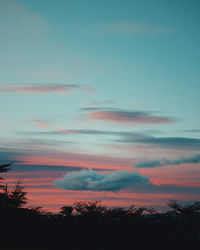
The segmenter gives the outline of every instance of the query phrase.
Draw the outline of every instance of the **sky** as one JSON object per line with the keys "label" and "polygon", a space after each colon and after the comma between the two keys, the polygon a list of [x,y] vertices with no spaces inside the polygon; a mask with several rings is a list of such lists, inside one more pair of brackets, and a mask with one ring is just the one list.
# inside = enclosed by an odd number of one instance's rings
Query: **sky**
{"label": "sky", "polygon": [[60,207],[71,204],[78,200],[100,200],[107,206],[126,206],[133,205],[152,206],[162,210],[170,199],[189,200],[199,200],[200,196],[200,82],[199,64],[200,56],[200,23],[199,10],[200,4],[198,0],[105,0],[43,0],[39,1],[29,0],[0,0],[0,156],[0,163],[15,162],[8,173],[2,175],[11,186],[20,178],[24,185],[30,205],[41,206],[51,211],[58,211]]}

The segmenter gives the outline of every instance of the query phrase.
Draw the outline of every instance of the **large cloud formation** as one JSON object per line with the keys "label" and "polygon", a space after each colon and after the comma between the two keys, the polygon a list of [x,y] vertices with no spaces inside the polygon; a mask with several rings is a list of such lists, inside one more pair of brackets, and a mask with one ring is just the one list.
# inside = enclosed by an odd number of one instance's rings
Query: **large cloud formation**
{"label": "large cloud formation", "polygon": [[197,154],[191,157],[181,157],[180,159],[176,160],[170,160],[164,159],[160,160],[146,161],[142,161],[133,165],[135,166],[133,167],[138,168],[152,168],[164,166],[169,165],[178,165],[186,163],[190,163],[192,164],[199,163],[200,161],[200,154]]}
{"label": "large cloud formation", "polygon": [[68,93],[76,89],[80,89],[84,90],[88,92],[95,92],[95,91],[91,86],[85,85],[65,84],[24,84],[22,85],[4,85],[0,87],[0,93],[17,93],[36,94],[57,94]]}
{"label": "large cloud formation", "polygon": [[62,179],[59,179],[55,181],[55,185],[60,188],[62,189],[71,190],[79,190],[102,191],[111,191],[115,192],[125,188],[131,185],[142,183],[146,183],[150,180],[147,177],[141,176],[136,172],[118,171],[114,171],[108,174],[104,174],[96,173],[95,171],[91,170],[85,170],[77,172],[73,172],[69,174],[65,174]]}

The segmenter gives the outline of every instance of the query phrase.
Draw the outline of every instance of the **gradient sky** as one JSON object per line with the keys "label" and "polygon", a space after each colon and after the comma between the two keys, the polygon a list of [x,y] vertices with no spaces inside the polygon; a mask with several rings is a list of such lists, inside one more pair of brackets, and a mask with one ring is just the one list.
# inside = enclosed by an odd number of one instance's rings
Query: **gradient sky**
{"label": "gradient sky", "polygon": [[200,49],[200,21],[199,12],[200,4],[198,0],[116,0],[56,0],[43,0],[39,1],[29,0],[0,0],[0,163],[16,161],[9,173],[3,174],[8,183],[16,182],[17,178],[22,178],[31,204],[55,211],[60,207],[80,200],[101,199],[104,204],[114,206],[125,206],[134,204],[159,207],[163,207],[169,199],[199,200],[200,196],[200,75],[199,71]]}

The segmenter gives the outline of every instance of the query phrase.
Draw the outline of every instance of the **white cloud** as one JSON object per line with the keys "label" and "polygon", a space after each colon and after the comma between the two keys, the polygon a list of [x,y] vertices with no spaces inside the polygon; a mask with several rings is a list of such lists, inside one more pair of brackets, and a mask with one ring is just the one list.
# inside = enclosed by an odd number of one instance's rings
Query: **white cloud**
{"label": "white cloud", "polygon": [[136,172],[118,171],[114,171],[110,173],[106,174],[101,174],[96,172],[92,170],[83,170],[85,171],[73,172],[69,174],[65,174],[62,179],[59,179],[55,181],[55,185],[60,188],[68,190],[79,190],[102,191],[114,191],[112,192],[118,191],[127,187],[131,185],[142,183],[146,183],[150,180],[147,177],[141,176]]}

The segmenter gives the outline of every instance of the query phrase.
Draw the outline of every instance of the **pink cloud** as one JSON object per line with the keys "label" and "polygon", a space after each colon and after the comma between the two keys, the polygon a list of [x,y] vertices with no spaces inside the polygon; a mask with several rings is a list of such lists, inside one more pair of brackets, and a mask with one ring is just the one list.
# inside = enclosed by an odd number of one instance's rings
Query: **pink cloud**
{"label": "pink cloud", "polygon": [[89,118],[93,120],[102,120],[117,123],[136,124],[134,123],[143,124],[152,124],[169,123],[173,122],[171,118],[153,115],[152,114],[148,112],[128,111],[124,111],[118,110],[120,111],[96,111],[92,112],[89,114]]}

